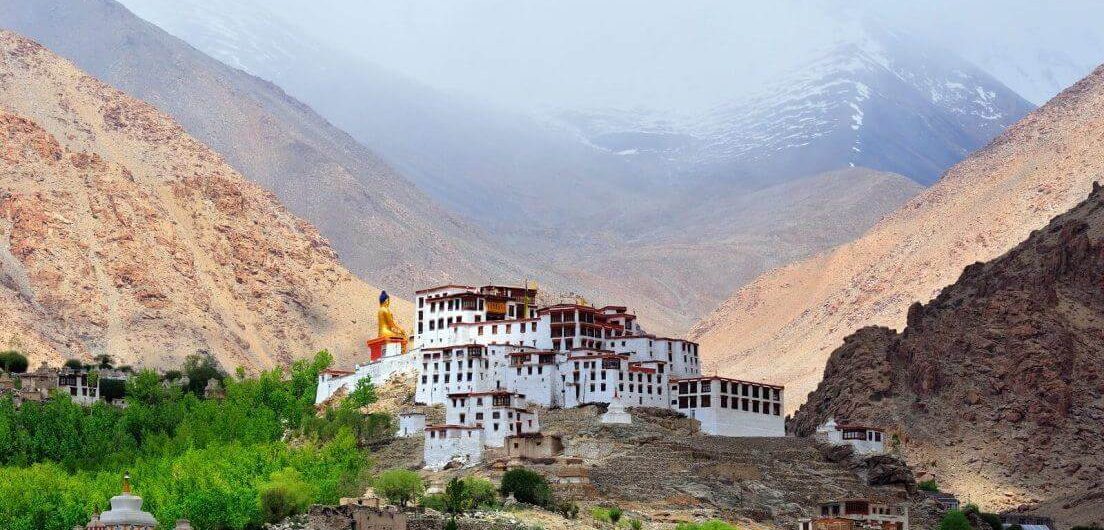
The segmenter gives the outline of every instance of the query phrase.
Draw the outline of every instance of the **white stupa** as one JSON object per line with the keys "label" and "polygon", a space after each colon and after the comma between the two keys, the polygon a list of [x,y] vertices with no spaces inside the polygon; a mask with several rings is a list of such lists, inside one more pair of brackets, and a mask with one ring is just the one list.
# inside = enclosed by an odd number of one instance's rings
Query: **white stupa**
{"label": "white stupa", "polygon": [[143,501],[141,497],[136,496],[131,493],[129,481],[129,474],[124,475],[123,492],[110,500],[111,509],[102,513],[87,526],[87,530],[111,529],[122,528],[129,530],[155,530],[159,524],[150,513],[141,510]]}
{"label": "white stupa", "polygon": [[606,411],[600,418],[601,424],[631,424],[632,420],[631,416],[627,411],[617,392],[616,391]]}

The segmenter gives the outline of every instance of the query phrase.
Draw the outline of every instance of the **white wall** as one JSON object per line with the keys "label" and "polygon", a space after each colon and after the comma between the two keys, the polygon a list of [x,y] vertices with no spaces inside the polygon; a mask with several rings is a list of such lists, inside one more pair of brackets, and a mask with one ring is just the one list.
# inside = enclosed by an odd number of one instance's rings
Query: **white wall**
{"label": "white wall", "polygon": [[455,459],[462,461],[466,467],[482,462],[484,450],[484,443],[483,430],[473,429],[442,429],[440,430],[426,430],[424,434],[424,465],[426,469],[437,471],[442,469],[450,462]]}

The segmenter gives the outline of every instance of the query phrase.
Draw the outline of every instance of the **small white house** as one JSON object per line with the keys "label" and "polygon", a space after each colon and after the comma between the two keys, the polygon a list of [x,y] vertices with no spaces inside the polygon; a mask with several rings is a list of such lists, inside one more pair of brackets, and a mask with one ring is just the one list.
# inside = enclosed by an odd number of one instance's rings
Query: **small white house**
{"label": "small white house", "polygon": [[815,435],[818,440],[834,445],[851,445],[856,453],[865,455],[885,453],[885,440],[886,436],[883,430],[867,426],[852,424],[838,424],[834,418],[829,418],[824,424],[818,427]]}
{"label": "small white house", "polygon": [[783,409],[783,387],[769,384],[744,381],[716,376],[671,379],[671,408],[699,421],[703,433],[716,436],[741,437],[785,437]]}
{"label": "small white house", "polygon": [[422,433],[425,429],[426,423],[426,418],[425,414],[413,412],[401,413],[398,418],[398,430],[396,436],[401,437],[412,437]]}
{"label": "small white house", "polygon": [[424,427],[424,468],[435,472],[444,469],[450,462],[457,461],[466,467],[478,464],[483,461],[484,447],[484,432],[482,427],[455,425],[435,425]]}

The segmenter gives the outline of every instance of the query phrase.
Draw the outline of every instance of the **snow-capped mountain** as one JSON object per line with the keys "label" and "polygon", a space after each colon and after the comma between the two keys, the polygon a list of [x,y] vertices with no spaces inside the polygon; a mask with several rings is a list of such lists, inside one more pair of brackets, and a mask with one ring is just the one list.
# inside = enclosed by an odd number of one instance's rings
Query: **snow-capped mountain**
{"label": "snow-capped mountain", "polygon": [[585,137],[594,146],[627,156],[651,156],[674,163],[709,183],[721,178],[737,185],[756,187],[780,180],[843,167],[861,166],[899,173],[925,184],[933,182],[944,171],[1032,109],[1033,105],[975,66],[946,51],[924,45],[896,32],[866,30],[855,38],[836,43],[830,50],[771,84],[758,94],[721,105],[703,114],[678,117],[660,117],[642,110],[585,112],[576,110],[558,113],[555,121]]}

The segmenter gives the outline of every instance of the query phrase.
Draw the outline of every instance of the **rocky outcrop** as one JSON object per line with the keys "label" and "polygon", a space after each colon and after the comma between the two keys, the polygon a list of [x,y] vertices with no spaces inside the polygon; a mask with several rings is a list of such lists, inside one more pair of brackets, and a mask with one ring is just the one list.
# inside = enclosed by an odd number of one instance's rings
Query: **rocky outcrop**
{"label": "rocky outcrop", "polygon": [[915,304],[908,310],[908,324],[901,333],[882,327],[861,328],[830,356],[821,383],[793,418],[790,430],[805,437],[830,416],[885,426],[895,436],[909,462],[926,477],[934,478],[943,487],[990,510],[1031,509],[1070,523],[1096,522],[1104,510],[1104,487],[1099,478],[1104,469],[1104,282],[1104,190],[1095,184],[1089,198],[1032,235],[1006,254],[994,260],[967,266],[956,283],[947,287],[929,304]]}
{"label": "rocky outcrop", "polygon": [[185,355],[209,351],[226,369],[271,367],[327,347],[340,356],[352,356],[375,331],[374,309],[377,290],[355,278],[338,263],[336,253],[310,224],[290,214],[268,191],[246,181],[212,151],[186,134],[180,126],[154,108],[91,78],[36,43],[9,32],[0,32],[0,315],[0,346],[26,350],[34,363],[109,354],[122,364],[166,366],[179,364]]}
{"label": "rocky outcrop", "polygon": [[[817,385],[829,356],[853,330],[870,325],[901,329],[909,320],[926,323],[922,309],[909,310],[917,302],[926,303],[957,278],[967,265],[996,258],[1027,238],[1031,232],[1081,201],[1092,182],[1104,173],[1104,73],[1103,66],[1009,128],[995,140],[950,169],[938,182],[887,216],[858,239],[826,253],[771,271],[740,289],[691,331],[690,336],[700,342],[705,361],[718,367],[723,374],[786,385],[787,406],[792,412]],[[935,373],[918,373],[917,385],[938,384]]]}

